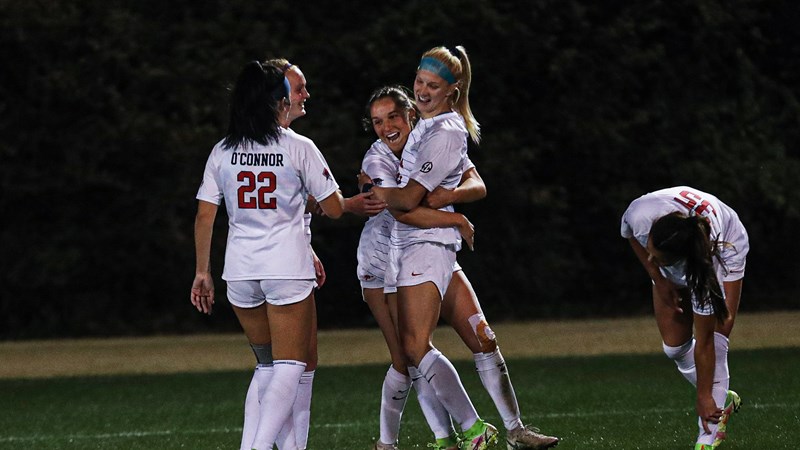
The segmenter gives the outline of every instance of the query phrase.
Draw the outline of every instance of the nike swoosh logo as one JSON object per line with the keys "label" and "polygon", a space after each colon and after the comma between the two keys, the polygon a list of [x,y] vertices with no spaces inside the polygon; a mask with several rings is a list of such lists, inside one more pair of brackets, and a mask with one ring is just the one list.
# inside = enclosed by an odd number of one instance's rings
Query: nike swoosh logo
{"label": "nike swoosh logo", "polygon": [[423,273],[417,273],[413,272],[412,271],[411,276],[419,276],[425,274]]}

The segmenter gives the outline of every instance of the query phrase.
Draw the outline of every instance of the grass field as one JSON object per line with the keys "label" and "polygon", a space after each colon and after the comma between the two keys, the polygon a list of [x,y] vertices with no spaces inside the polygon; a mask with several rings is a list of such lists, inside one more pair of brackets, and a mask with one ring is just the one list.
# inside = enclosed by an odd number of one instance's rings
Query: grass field
{"label": "grass field", "polygon": [[[0,378],[0,449],[238,449],[243,399],[250,376],[250,370],[225,370],[212,372],[62,376],[53,378]],[[693,388],[679,376],[672,362],[653,351],[645,353],[556,356],[506,357],[525,421],[564,439],[558,449],[691,449],[695,430]],[[800,404],[800,346],[783,346],[731,351],[732,387],[742,395],[744,407],[731,421],[729,438],[722,449],[787,449],[800,447],[800,417],[796,407]],[[387,363],[372,363],[353,366],[321,365],[316,375],[309,449],[369,449],[377,435],[380,387]],[[406,406],[400,448],[425,448],[431,437],[413,395]],[[461,360],[454,362],[482,418],[499,425],[499,419],[470,362]],[[0,365],[12,353],[0,347]]]}

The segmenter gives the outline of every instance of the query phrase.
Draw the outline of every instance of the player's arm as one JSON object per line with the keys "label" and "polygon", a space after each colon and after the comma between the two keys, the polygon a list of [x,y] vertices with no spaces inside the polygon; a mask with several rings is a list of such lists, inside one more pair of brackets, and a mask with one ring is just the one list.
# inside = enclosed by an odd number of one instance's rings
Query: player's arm
{"label": "player's arm", "polygon": [[317,202],[323,213],[327,216],[334,219],[340,218],[344,211],[344,199],[340,190],[337,190],[322,200],[317,199]]}
{"label": "player's arm", "polygon": [[401,188],[386,188],[373,186],[371,190],[376,198],[385,202],[390,209],[394,209],[403,212],[407,212],[419,205],[424,197],[429,191],[414,179],[411,179],[405,187]]}
{"label": "player's arm", "polygon": [[674,284],[664,277],[656,264],[650,260],[648,252],[638,241],[635,237],[629,237],[628,240],[637,258],[640,262],[653,282],[658,297],[663,300],[673,309],[682,314],[682,309],[680,305],[681,298],[679,293]]}
{"label": "player's arm", "polygon": [[708,422],[717,423],[721,417],[722,411],[717,405],[712,395],[712,390],[715,367],[715,352],[714,333],[717,322],[715,315],[702,315],[694,313],[694,319],[696,343],[694,353],[697,378],[697,390],[696,409],[702,425],[706,433],[709,433]]}
{"label": "player's arm", "polygon": [[210,251],[214,224],[218,206],[212,203],[200,200],[195,221],[196,274],[192,285],[190,297],[191,303],[196,307],[198,311],[207,314],[211,314],[214,301],[214,290],[213,279],[210,270]]}
{"label": "player's arm", "polygon": [[459,186],[452,190],[439,186],[433,191],[427,194],[423,201],[423,205],[434,209],[438,209],[448,205],[459,203],[468,203],[480,200],[486,197],[487,193],[486,185],[475,167],[472,167],[463,174]]}
{"label": "player's arm", "polygon": [[368,216],[370,217],[376,215],[386,208],[387,204],[383,201],[375,198],[371,192],[363,192],[351,197],[344,199],[344,211],[361,216]]}
{"label": "player's arm", "polygon": [[463,214],[438,210],[420,206],[418,206],[409,211],[390,210],[396,220],[406,224],[414,226],[418,228],[443,228],[456,227],[467,244],[470,250],[474,250],[474,226]]}

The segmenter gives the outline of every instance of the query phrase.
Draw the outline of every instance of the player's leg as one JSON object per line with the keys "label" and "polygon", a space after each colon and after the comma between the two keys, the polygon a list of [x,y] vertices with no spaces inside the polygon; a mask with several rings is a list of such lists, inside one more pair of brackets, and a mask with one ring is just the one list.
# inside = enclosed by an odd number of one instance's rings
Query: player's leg
{"label": "player's leg", "polygon": [[244,331],[256,359],[256,366],[245,399],[243,429],[241,445],[241,449],[250,450],[256,433],[260,415],[260,398],[270,381],[273,373],[272,365],[271,340],[265,298],[257,281],[235,281],[227,283],[227,297]]}
{"label": "player's leg", "polygon": [[517,398],[503,357],[498,346],[496,338],[483,314],[476,294],[464,272],[458,268],[454,273],[444,297],[442,305],[442,318],[450,324],[473,353],[476,369],[483,385],[489,394],[502,418],[507,432],[507,440],[510,448],[547,448],[560,442],[558,438],[538,433],[538,429],[525,427],[521,419]]}
{"label": "player's leg", "polygon": [[301,376],[292,413],[292,419],[289,423],[295,435],[296,446],[300,450],[306,449],[308,439],[310,423],[312,391],[314,378],[318,360],[317,315],[314,292],[312,292],[309,300],[312,304],[312,324],[309,330],[309,343],[307,364],[305,370]]}
{"label": "player's leg", "polygon": [[730,390],[730,374],[728,366],[729,338],[732,331],[739,307],[743,279],[729,282],[723,282],[726,303],[729,313],[728,319],[717,325],[714,336],[715,354],[715,363],[714,384],[712,388],[712,395],[717,403],[723,410],[720,420],[712,432],[714,436],[712,443],[715,449],[727,436],[727,427],[732,413],[738,411],[741,404],[741,400],[735,391]]}
{"label": "player's leg", "polygon": [[695,341],[693,337],[693,314],[688,291],[681,292],[681,301],[682,313],[677,311],[660,298],[654,286],[653,291],[653,302],[655,318],[662,340],[663,349],[666,355],[674,361],[681,375],[691,383],[696,386],[696,374],[694,354]]}
{"label": "player's leg", "polygon": [[[311,301],[313,282],[308,282],[308,289],[302,288],[305,295],[301,301],[295,301],[295,297],[281,296],[285,301],[270,301],[267,307],[272,340],[274,363],[274,374],[261,400],[261,414],[258,429],[253,447],[257,449],[271,449],[277,438],[279,432],[291,415],[301,376],[305,370],[308,354],[310,335],[309,330],[313,322],[313,311],[314,305]],[[303,281],[282,281],[288,286],[300,285],[307,286]]]}
{"label": "player's leg", "polygon": [[383,335],[390,354],[392,363],[386,373],[382,387],[381,405],[379,418],[380,426],[380,436],[376,448],[391,448],[398,443],[401,420],[409,391],[411,387],[411,381],[406,368],[406,361],[401,350],[396,329],[392,318],[384,289],[380,288],[362,288],[363,297],[378,325]]}
{"label": "player's leg", "polygon": [[412,286],[398,286],[398,314],[400,339],[405,353],[432,387],[437,397],[462,430],[469,430],[475,425],[484,426],[467,394],[455,369],[448,359],[432,345],[431,338],[438,321],[441,298],[441,293],[432,281]]}

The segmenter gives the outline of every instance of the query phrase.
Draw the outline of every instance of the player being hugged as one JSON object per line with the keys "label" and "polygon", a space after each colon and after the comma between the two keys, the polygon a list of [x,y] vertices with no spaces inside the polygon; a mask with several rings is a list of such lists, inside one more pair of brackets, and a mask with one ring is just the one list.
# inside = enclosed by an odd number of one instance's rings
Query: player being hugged
{"label": "player being hugged", "polygon": [[340,217],[343,210],[343,198],[323,156],[311,140],[280,128],[280,118],[288,114],[291,107],[289,82],[280,69],[253,60],[241,70],[232,93],[228,131],[223,139],[215,145],[207,161],[202,183],[197,194],[198,210],[195,224],[196,272],[190,295],[192,304],[201,312],[210,314],[214,303],[214,287],[210,267],[210,251],[213,226],[219,203],[224,200],[229,220],[229,227],[222,278],[227,281],[227,297],[259,362],[251,386],[257,387],[260,413],[252,434],[244,433],[242,447],[258,449],[289,448],[295,435],[285,424],[291,413],[299,382],[307,362],[313,315],[313,299],[316,276],[312,252],[305,228],[304,219],[308,195],[313,195],[326,215],[332,218]]}
{"label": "player being hugged", "polygon": [[749,245],[747,233],[736,212],[714,196],[691,187],[679,186],[648,193],[634,200],[622,216],[621,235],[628,239],[634,252],[653,282],[653,301],[656,321],[663,340],[663,350],[676,364],[681,374],[696,387],[699,430],[695,450],[716,449],[726,437],[727,424],[731,414],[739,408],[740,400],[736,392],[729,390],[730,379],[727,361],[730,335],[740,303],[742,284]]}

